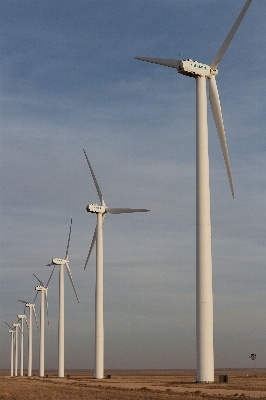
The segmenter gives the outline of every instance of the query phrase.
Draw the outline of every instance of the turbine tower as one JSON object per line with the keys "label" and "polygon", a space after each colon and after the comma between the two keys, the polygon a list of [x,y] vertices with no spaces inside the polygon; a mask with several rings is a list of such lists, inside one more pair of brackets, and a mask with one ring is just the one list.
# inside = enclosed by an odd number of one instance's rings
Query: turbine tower
{"label": "turbine tower", "polygon": [[24,354],[23,349],[24,351],[24,318],[26,321],[26,316],[24,313],[23,315],[19,315],[17,316],[20,321],[21,319],[21,338],[20,343],[21,347],[20,362],[20,376],[23,376],[23,368]]}
{"label": "turbine tower", "polygon": [[40,338],[39,357],[39,375],[40,377],[44,377],[44,298],[45,296],[47,300],[47,292],[48,288],[43,286],[36,286],[35,290],[41,292],[40,309]]}
{"label": "turbine tower", "polygon": [[58,334],[58,377],[64,377],[64,267],[66,267],[67,272],[78,302],[79,302],[74,283],[71,273],[69,265],[68,253],[70,241],[71,230],[72,222],[72,217],[71,221],[66,253],[66,254],[64,259],[60,258],[56,258],[52,259],[52,263],[46,265],[49,266],[54,265],[54,267],[59,264],[59,313]]}
{"label": "turbine tower", "polygon": [[20,300],[17,300],[25,304],[25,307],[29,308],[29,317],[28,336],[28,377],[32,376],[32,312],[34,312],[34,315],[38,331],[39,331],[37,320],[37,318],[35,308],[35,304],[33,303],[28,302]]}
{"label": "turbine tower", "polygon": [[35,302],[38,292],[41,292],[40,309],[40,337],[39,358],[39,376],[42,377],[44,376],[44,299],[46,299],[46,304],[47,314],[48,316],[48,285],[51,279],[54,269],[53,269],[51,274],[46,285],[46,287],[43,283],[35,274],[33,274],[40,284],[40,286],[36,286],[35,289],[37,292],[34,302]]}
{"label": "turbine tower", "polygon": [[11,358],[10,367],[10,376],[13,377],[14,375],[14,335],[15,331],[6,321],[5,323],[10,329],[9,328],[9,332],[11,335],[11,341],[10,354]]}
{"label": "turbine tower", "polygon": [[10,376],[13,377],[14,375],[14,367],[13,363],[14,359],[14,334],[15,332],[12,328],[11,330],[10,328],[9,333],[11,333],[11,337],[10,354],[11,359],[10,368]]}
{"label": "turbine tower", "polygon": [[86,207],[87,212],[96,213],[97,215],[97,222],[93,238],[84,269],[86,268],[89,259],[96,240],[96,273],[95,314],[95,379],[101,379],[104,377],[104,337],[103,294],[103,239],[102,224],[106,214],[107,213],[115,214],[141,212],[146,212],[150,210],[144,209],[116,208],[107,208],[100,189],[90,162],[84,149],[83,150],[100,200],[100,206],[96,204],[91,204]]}
{"label": "turbine tower", "polygon": [[20,328],[20,324],[18,323],[14,323],[12,324],[15,328],[15,376],[17,376],[18,366],[18,329]]}
{"label": "turbine tower", "polygon": [[196,79],[196,325],[197,359],[197,382],[214,382],[213,322],[212,267],[211,242],[210,199],[209,174],[208,137],[207,110],[206,81],[208,78],[209,84],[209,98],[225,162],[231,190],[234,199],[234,191],[230,165],[223,122],[219,96],[215,78],[218,74],[217,68],[237,30],[252,0],[247,0],[244,6],[216,55],[210,66],[190,59],[186,60],[181,60],[141,57],[134,57],[138,60],[149,62],[169,67],[176,69],[179,73]]}

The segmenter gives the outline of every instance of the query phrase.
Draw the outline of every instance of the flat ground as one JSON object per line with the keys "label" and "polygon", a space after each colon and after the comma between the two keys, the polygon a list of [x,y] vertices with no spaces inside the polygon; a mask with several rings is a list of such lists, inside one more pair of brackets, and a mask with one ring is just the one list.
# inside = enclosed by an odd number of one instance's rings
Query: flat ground
{"label": "flat ground", "polygon": [[[245,399],[266,399],[266,369],[248,370],[227,369],[215,371],[215,383],[203,384],[195,382],[195,371],[188,370],[109,370],[105,373],[110,376],[102,380],[95,380],[92,375],[92,371],[84,370],[67,370],[65,379],[56,377],[56,371],[46,371],[47,377],[43,378],[38,378],[38,372],[34,371],[35,376],[29,377],[10,377],[8,369],[0,371],[0,400],[29,400],[33,399],[44,400],[75,400],[80,399],[97,400],[129,400],[178,399],[217,400]],[[219,383],[219,375],[228,375],[228,383]]]}

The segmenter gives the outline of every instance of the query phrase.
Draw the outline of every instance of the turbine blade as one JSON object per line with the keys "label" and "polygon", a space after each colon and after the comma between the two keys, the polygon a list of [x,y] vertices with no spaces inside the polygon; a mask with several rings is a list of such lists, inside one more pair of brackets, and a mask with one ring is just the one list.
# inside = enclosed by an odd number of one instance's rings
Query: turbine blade
{"label": "turbine blade", "polygon": [[129,213],[140,212],[147,212],[151,210],[146,209],[139,209],[123,208],[106,208],[106,212],[113,214]]}
{"label": "turbine blade", "polygon": [[9,328],[13,330],[14,328],[15,327],[12,328],[6,321],[5,323]]}
{"label": "turbine blade", "polygon": [[[28,330],[29,328],[29,324],[28,326],[27,318],[25,318],[25,320]],[[25,312],[24,311],[24,313],[25,313]]]}
{"label": "turbine blade", "polygon": [[229,158],[224,127],[221,109],[219,95],[215,78],[213,74],[209,80],[209,97],[213,115],[215,122],[221,146],[226,167],[229,181],[232,194],[233,199],[234,197],[234,191],[231,171]]}
{"label": "turbine blade", "polygon": [[142,61],[158,64],[160,65],[169,67],[174,68],[178,70],[180,65],[180,60],[170,59],[155,58],[147,57],[142,57],[136,56],[135,59]]}
{"label": "turbine blade", "polygon": [[93,237],[90,248],[85,264],[84,269],[85,270],[91,254],[96,241],[97,231],[97,224],[96,226]]}
{"label": "turbine blade", "polygon": [[37,298],[39,291],[37,291],[35,297],[33,301],[33,303],[34,305]]}
{"label": "turbine blade", "polygon": [[44,286],[43,282],[34,274],[33,273],[34,276],[39,282],[42,286]]}
{"label": "turbine blade", "polygon": [[238,17],[232,27],[221,46],[213,60],[210,66],[212,68],[211,69],[215,70],[224,55],[234,36],[247,11],[250,5],[252,0],[247,0]]}
{"label": "turbine blade", "polygon": [[72,223],[72,217],[70,223],[70,228],[68,240],[66,253],[65,258],[66,259],[68,255],[69,246],[70,242],[71,231]]}
{"label": "turbine blade", "polygon": [[18,300],[18,301],[23,303],[26,304],[27,302],[26,301]]}
{"label": "turbine blade", "polygon": [[45,291],[46,306],[47,313],[48,325],[49,326],[48,311],[48,286]]}
{"label": "turbine blade", "polygon": [[105,206],[105,202],[104,202],[102,194],[100,189],[95,175],[89,160],[87,156],[86,151],[83,149],[88,165],[93,178],[94,183],[98,194],[99,198],[100,201],[102,206]]}
{"label": "turbine blade", "polygon": [[48,315],[48,288],[46,288],[45,293],[46,307],[47,313],[47,317]]}
{"label": "turbine blade", "polygon": [[71,273],[70,268],[68,263],[64,264],[66,265],[67,272],[71,283],[77,299],[77,300],[79,304],[79,301],[75,287],[73,279]]}
{"label": "turbine blade", "polygon": [[37,317],[35,309],[35,306],[32,307],[33,309],[35,320],[37,327],[38,333],[39,331],[38,322],[37,321]]}
{"label": "turbine blade", "polygon": [[53,269],[47,282],[46,286],[47,288],[49,284],[54,271],[56,265],[54,265]]}

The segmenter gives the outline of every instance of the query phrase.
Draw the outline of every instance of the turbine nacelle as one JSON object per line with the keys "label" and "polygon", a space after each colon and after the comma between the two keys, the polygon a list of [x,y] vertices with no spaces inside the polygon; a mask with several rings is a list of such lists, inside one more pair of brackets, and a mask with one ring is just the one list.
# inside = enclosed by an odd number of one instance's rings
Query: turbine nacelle
{"label": "turbine nacelle", "polygon": [[47,291],[48,289],[48,287],[41,286],[37,286],[36,285],[35,290],[40,291]]}
{"label": "turbine nacelle", "polygon": [[52,265],[65,265],[67,261],[66,259],[59,258],[56,258],[52,259],[52,264],[48,264],[49,266]]}
{"label": "turbine nacelle", "polygon": [[104,214],[106,211],[106,207],[97,205],[98,204],[91,204],[86,207],[87,212],[95,213],[99,213]]}
{"label": "turbine nacelle", "polygon": [[212,70],[210,66],[206,64],[200,63],[198,61],[194,61],[190,59],[188,60],[183,60],[179,61],[179,65],[178,72],[181,74],[192,77],[199,76],[201,76],[209,78],[213,75],[216,76],[218,75],[218,70]]}
{"label": "turbine nacelle", "polygon": [[192,77],[201,76],[207,78],[211,78],[211,76],[218,76],[218,70],[212,68],[208,64],[200,63],[191,59],[186,60],[164,59],[160,58],[142,57],[135,57],[135,59],[143,61],[157,64],[175,69],[181,74]]}
{"label": "turbine nacelle", "polygon": [[18,315],[16,316],[20,319],[26,318],[26,317],[25,313],[24,315]]}

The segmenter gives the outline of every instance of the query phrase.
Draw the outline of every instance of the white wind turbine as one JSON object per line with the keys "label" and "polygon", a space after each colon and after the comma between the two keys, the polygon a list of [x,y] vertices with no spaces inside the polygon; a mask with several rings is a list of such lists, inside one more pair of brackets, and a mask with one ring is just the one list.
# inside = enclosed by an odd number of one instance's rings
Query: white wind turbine
{"label": "white wind turbine", "polygon": [[14,375],[14,337],[15,331],[6,321],[5,323],[10,329],[9,328],[9,332],[11,335],[11,340],[10,355],[11,359],[10,364],[10,376],[13,377]]}
{"label": "white wind turbine", "polygon": [[87,212],[96,213],[97,215],[97,222],[93,238],[84,269],[85,270],[96,240],[96,278],[95,301],[95,379],[101,379],[104,377],[104,334],[103,311],[103,239],[102,224],[106,213],[116,214],[140,212],[146,212],[150,210],[144,209],[118,208],[107,208],[93,170],[86,153],[84,149],[83,150],[98,194],[100,202],[100,206],[96,204],[91,204],[86,207]]}
{"label": "white wind turbine", "polygon": [[34,315],[38,331],[39,331],[37,320],[36,312],[35,310],[35,306],[34,302],[32,303],[20,300],[17,300],[25,304],[25,307],[29,308],[29,316],[28,335],[28,377],[32,376],[32,312],[34,312]]}
{"label": "white wind turbine", "polygon": [[39,376],[42,377],[44,376],[44,299],[46,299],[46,303],[47,315],[48,313],[48,285],[52,276],[54,269],[53,269],[51,274],[46,285],[46,287],[43,283],[35,274],[33,274],[40,284],[40,286],[36,286],[35,289],[37,292],[35,299],[37,298],[38,292],[41,292],[40,309],[40,337],[39,358]]}
{"label": "white wind turbine", "polygon": [[234,192],[229,159],[220,103],[218,91],[215,78],[218,74],[217,67],[225,53],[239,26],[252,0],[247,0],[244,6],[215,57],[210,66],[190,59],[184,60],[165,59],[144,57],[134,57],[138,60],[149,62],[169,67],[176,69],[179,73],[196,79],[196,198],[196,315],[197,360],[197,382],[214,382],[214,376],[213,327],[213,308],[212,275],[211,236],[210,205],[209,170],[208,143],[207,106],[206,85],[206,80],[209,79],[209,98],[213,114],[221,145],[233,198],[234,198]]}
{"label": "white wind turbine", "polygon": [[53,266],[59,265],[59,313],[58,334],[58,377],[64,377],[64,267],[66,267],[67,272],[78,302],[79,302],[74,283],[71,273],[69,265],[68,253],[70,241],[71,230],[72,222],[72,217],[71,222],[67,246],[65,258],[64,259],[60,258],[56,258],[52,259],[52,263],[46,265],[48,266],[55,265]]}
{"label": "white wind turbine", "polygon": [[13,377],[14,375],[14,368],[13,364],[14,358],[14,335],[15,331],[12,329],[10,329],[9,332],[11,335],[10,353],[11,360],[10,365],[10,376]]}
{"label": "white wind turbine", "polygon": [[19,321],[20,319],[21,321],[21,330],[20,351],[21,349],[20,356],[20,376],[23,376],[23,370],[24,352],[24,318],[27,324],[26,315],[24,314],[22,315],[17,315]]}
{"label": "white wind turbine", "polygon": [[19,347],[18,340],[18,329],[20,328],[20,324],[18,323],[14,323],[12,324],[15,328],[15,376],[17,376],[18,366],[18,345]]}

